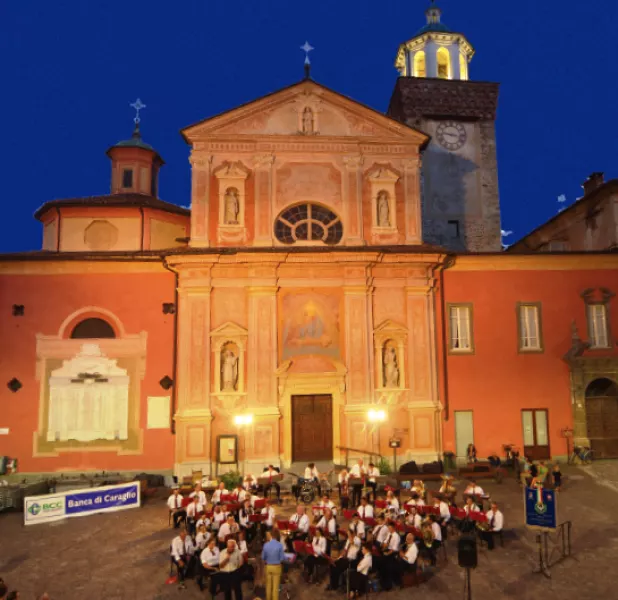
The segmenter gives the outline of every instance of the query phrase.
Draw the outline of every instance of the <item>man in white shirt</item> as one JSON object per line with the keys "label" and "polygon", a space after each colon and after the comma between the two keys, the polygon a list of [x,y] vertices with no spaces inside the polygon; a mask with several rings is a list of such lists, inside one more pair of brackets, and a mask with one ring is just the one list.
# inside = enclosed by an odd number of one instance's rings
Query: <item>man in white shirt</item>
{"label": "man in white shirt", "polygon": [[381,548],[385,541],[388,535],[388,529],[385,523],[385,520],[383,516],[377,516],[377,525],[373,528],[372,535],[373,539],[373,543],[377,548]]}
{"label": "man in white shirt", "polygon": [[213,505],[222,504],[222,496],[230,494],[229,492],[225,487],[225,483],[221,482],[213,493],[212,500]]}
{"label": "man in white shirt", "polygon": [[309,463],[304,472],[304,479],[311,481],[319,482],[319,472],[314,463]]}
{"label": "man in white shirt", "polygon": [[342,574],[349,568],[353,568],[353,564],[357,561],[362,544],[360,539],[354,535],[353,531],[349,531],[347,540],[338,558],[333,562],[331,561],[329,569],[329,584],[326,591],[336,591],[339,587],[339,582]]}
{"label": "man in white shirt", "polygon": [[489,551],[495,549],[495,536],[500,534],[504,526],[504,520],[503,513],[500,511],[496,502],[492,502],[490,510],[486,514],[490,529],[486,531],[481,531],[481,537],[487,542]]}
{"label": "man in white shirt", "polygon": [[448,504],[444,501],[437,498],[434,501],[434,507],[438,508],[440,512],[440,518],[442,521],[443,525],[445,525],[450,521],[451,516]]}
{"label": "man in white shirt", "polygon": [[267,515],[267,519],[263,524],[267,531],[273,528],[275,520],[275,510],[272,506],[269,499],[266,499],[264,508],[261,509],[261,515]]}
{"label": "man in white shirt", "polygon": [[483,488],[478,485],[475,480],[470,480],[470,483],[465,490],[463,494],[472,495],[478,497],[484,496],[485,494]]}
{"label": "man in white shirt", "polygon": [[240,528],[231,514],[227,519],[221,526],[217,535],[220,546],[225,547],[226,542],[227,542],[226,538],[231,535],[237,534]]}
{"label": "man in white shirt", "polygon": [[178,528],[182,522],[186,519],[186,510],[182,507],[183,497],[179,492],[177,484],[173,489],[171,494],[168,499],[167,504],[174,523],[174,528]]}
{"label": "man in white shirt", "polygon": [[[319,505],[322,514],[326,508],[330,509],[332,513],[336,516],[337,510],[335,503],[329,499],[328,495],[324,495],[320,504]],[[316,510],[315,515],[317,516],[318,512]]]}
{"label": "man in white shirt", "polygon": [[349,525],[349,531],[353,532],[354,536],[360,538],[361,540],[365,540],[365,526],[364,522],[360,520],[360,517],[358,513],[355,513],[352,521]]}
{"label": "man in white shirt", "polygon": [[415,537],[413,533],[408,533],[405,540],[405,547],[401,548],[397,562],[397,572],[395,578],[395,582],[400,585],[403,585],[403,577],[404,573],[409,572],[415,573],[416,569],[416,562],[419,554],[418,547],[415,542]]}
{"label": "man in white shirt", "polygon": [[218,547],[217,547],[215,538],[211,537],[208,541],[207,545],[201,553],[200,558],[201,567],[197,580],[198,585],[202,591],[204,590],[203,577],[209,575],[211,576],[211,581],[210,592],[212,596],[216,596],[216,587],[218,582],[214,576],[218,569],[220,557],[220,552]]}
{"label": "man in white shirt", "polygon": [[366,498],[362,498],[360,505],[357,510],[361,520],[370,519],[374,519],[374,507],[370,504],[368,502]]}
{"label": "man in white shirt", "polygon": [[368,487],[372,488],[373,501],[375,501],[377,492],[377,479],[380,475],[380,471],[371,461],[368,466],[367,474],[368,478]]}
{"label": "man in white shirt", "polygon": [[204,506],[206,506],[207,502],[206,495],[204,491],[202,490],[202,486],[200,482],[197,482],[194,487],[194,491],[191,493],[189,497],[192,498],[196,496],[196,494],[199,498],[199,502]]}
{"label": "man in white shirt", "polygon": [[416,506],[410,506],[408,510],[408,514],[405,519],[406,525],[413,527],[419,530],[421,529],[422,519],[420,515],[417,511]]}
{"label": "man in white shirt", "polygon": [[352,496],[351,498],[352,506],[358,506],[362,495],[363,481],[367,474],[367,472],[362,459],[358,459],[357,464],[353,466],[350,472],[350,478],[353,478],[352,489]]}
{"label": "man in white shirt", "polygon": [[379,562],[379,572],[381,586],[384,591],[388,591],[392,589],[394,580],[397,578],[397,564],[396,560],[399,554],[400,544],[400,536],[396,531],[396,527],[395,523],[391,521],[388,525],[388,534],[382,546],[382,558]]}
{"label": "man in white shirt", "polygon": [[267,479],[270,481],[264,487],[264,497],[270,496],[270,491],[273,487],[275,489],[277,497],[277,501],[280,502],[281,494],[281,489],[279,484],[277,481],[273,481],[272,478],[277,477],[281,472],[272,465],[270,465],[266,468],[265,468],[261,475],[261,479]]}
{"label": "man in white shirt", "polygon": [[187,534],[186,530],[181,529],[178,536],[173,539],[170,550],[171,554],[171,558],[177,568],[179,583],[181,589],[185,587],[185,579],[193,563],[195,549],[192,540]]}
{"label": "man in white shirt", "polygon": [[225,596],[225,600],[231,600],[233,590],[236,600],[242,600],[242,575],[241,568],[243,564],[243,558],[234,540],[228,540],[226,549],[221,552],[219,562],[222,584]]}
{"label": "man in white shirt", "polygon": [[296,512],[289,520],[291,524],[297,525],[297,530],[293,534],[294,539],[305,538],[309,530],[310,523],[309,521],[309,517],[305,514],[305,510],[304,506],[298,505]]}
{"label": "man in white shirt", "polygon": [[199,496],[194,496],[193,501],[188,505],[186,509],[187,525],[189,533],[192,535],[195,533],[196,523],[199,517],[200,513],[204,510],[204,506],[199,502]]}

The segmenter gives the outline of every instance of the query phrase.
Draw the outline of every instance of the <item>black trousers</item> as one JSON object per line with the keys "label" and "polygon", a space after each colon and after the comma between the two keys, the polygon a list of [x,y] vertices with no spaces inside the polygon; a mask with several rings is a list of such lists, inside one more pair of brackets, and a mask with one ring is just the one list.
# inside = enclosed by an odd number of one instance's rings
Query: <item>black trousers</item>
{"label": "black trousers", "polygon": [[[196,569],[196,581],[201,590],[205,589],[204,588],[204,578],[209,577],[210,575],[211,581],[210,580],[211,587],[211,594],[215,595],[217,591],[213,591],[213,580],[216,576],[217,572],[213,570],[206,569],[199,560]],[[216,580],[215,582],[215,589],[216,587]]]}
{"label": "black trousers", "polygon": [[322,557],[317,556],[309,555],[305,560],[304,566],[308,576],[310,577],[312,576],[317,565],[324,563],[325,559]]}
{"label": "black trousers", "polygon": [[339,581],[341,577],[346,571],[350,566],[350,561],[345,558],[341,558],[334,562],[336,563],[330,565],[329,570],[329,585],[333,590],[337,590],[339,586]]}
{"label": "black trousers", "polygon": [[172,559],[177,568],[179,582],[184,582],[185,578],[192,572],[194,556],[185,556],[182,559],[183,563],[182,567],[177,560],[173,558]]}
{"label": "black trousers", "polygon": [[357,507],[360,503],[362,492],[363,487],[362,484],[356,484],[352,486],[352,492],[351,499],[352,505],[353,507]]}
{"label": "black trousers", "polygon": [[499,532],[487,531],[481,531],[480,534],[481,538],[487,543],[489,551],[495,549],[495,536],[499,535]]}
{"label": "black trousers", "polygon": [[280,500],[281,490],[280,486],[277,482],[273,482],[265,486],[264,491],[264,497],[270,496],[270,492],[273,487],[275,488],[277,499]]}
{"label": "black trousers", "polygon": [[393,554],[383,556],[379,562],[380,568],[379,570],[380,584],[383,590],[388,591],[392,589],[394,580],[397,578],[397,565],[396,556],[393,552]]}
{"label": "black trousers", "polygon": [[369,486],[372,490],[373,491],[369,494],[373,497],[373,501],[375,501],[377,493],[377,483],[368,482],[368,488]]}
{"label": "black trousers", "polygon": [[179,528],[180,524],[186,519],[186,512],[184,509],[180,509],[178,510],[177,510],[172,513],[172,517],[174,526],[174,528]]}
{"label": "black trousers", "polygon": [[240,568],[235,571],[219,573],[220,577],[220,584],[224,594],[225,600],[232,600],[232,591],[234,594],[235,600],[242,600],[242,568]]}

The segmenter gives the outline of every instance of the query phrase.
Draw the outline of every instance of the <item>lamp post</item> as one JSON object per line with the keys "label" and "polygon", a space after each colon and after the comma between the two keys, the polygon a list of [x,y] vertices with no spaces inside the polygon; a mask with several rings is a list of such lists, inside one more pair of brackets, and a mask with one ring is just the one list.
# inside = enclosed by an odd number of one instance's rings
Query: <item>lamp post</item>
{"label": "lamp post", "polygon": [[[236,415],[234,418],[234,424],[238,427],[239,431],[244,427],[250,426],[253,422],[253,414],[245,414],[243,415]],[[243,457],[246,453],[246,442],[244,434],[242,437],[243,443]],[[245,470],[244,465],[246,458],[243,461],[243,475]]]}
{"label": "lamp post", "polygon": [[380,410],[370,409],[367,416],[369,422],[376,425],[378,434],[378,456],[381,457],[380,446],[380,427],[381,423],[385,422],[386,418],[386,413],[384,410]]}

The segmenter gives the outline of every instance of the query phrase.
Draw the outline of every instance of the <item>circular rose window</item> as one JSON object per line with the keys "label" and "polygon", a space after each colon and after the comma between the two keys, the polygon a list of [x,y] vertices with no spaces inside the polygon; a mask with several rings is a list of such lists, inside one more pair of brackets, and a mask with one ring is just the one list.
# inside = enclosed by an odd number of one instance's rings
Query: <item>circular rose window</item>
{"label": "circular rose window", "polygon": [[293,244],[299,242],[320,242],[330,245],[335,245],[341,241],[343,233],[342,223],[337,215],[328,209],[320,205],[311,203],[304,203],[287,208],[276,219],[274,232],[277,239],[283,244]]}

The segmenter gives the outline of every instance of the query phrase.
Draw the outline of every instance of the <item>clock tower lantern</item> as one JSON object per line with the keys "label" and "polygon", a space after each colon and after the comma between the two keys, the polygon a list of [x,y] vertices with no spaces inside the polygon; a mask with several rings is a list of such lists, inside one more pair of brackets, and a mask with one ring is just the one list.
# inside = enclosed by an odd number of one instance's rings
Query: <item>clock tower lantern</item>
{"label": "clock tower lantern", "polygon": [[428,243],[437,244],[455,251],[501,251],[500,219],[495,134],[495,122],[499,85],[495,83],[469,81],[469,65],[475,51],[463,34],[455,32],[441,21],[441,11],[433,2],[426,12],[427,22],[412,39],[400,45],[394,65],[400,73],[388,109],[389,115],[430,135],[432,139],[423,156],[422,174],[423,178],[422,201],[423,240]]}

